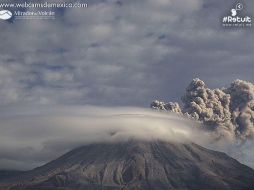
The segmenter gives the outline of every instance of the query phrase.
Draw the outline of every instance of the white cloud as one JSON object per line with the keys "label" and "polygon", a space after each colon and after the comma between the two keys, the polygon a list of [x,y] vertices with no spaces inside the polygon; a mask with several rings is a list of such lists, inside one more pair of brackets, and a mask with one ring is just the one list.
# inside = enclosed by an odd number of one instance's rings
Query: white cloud
{"label": "white cloud", "polygon": [[208,148],[226,152],[248,165],[253,166],[253,155],[249,148],[254,142],[250,141],[243,146],[222,139],[218,141],[218,139],[214,140],[216,136],[211,132],[201,130],[199,124],[173,114],[159,112],[148,109],[144,109],[131,107],[113,107],[69,106],[62,106],[42,107],[36,106],[25,106],[4,108],[0,109],[1,128],[0,139],[0,168],[11,169],[29,169],[43,164],[59,156],[76,147],[95,142],[112,142],[123,141],[131,138],[135,138],[145,140],[163,140],[173,142],[187,143],[193,142]]}
{"label": "white cloud", "polygon": [[[131,138],[136,138],[145,140],[160,139],[171,141],[183,142],[196,139],[197,135],[202,133],[193,128],[194,123],[174,115],[170,115],[138,108],[111,108],[89,107],[75,107],[71,106],[65,107],[58,107],[50,108],[49,107],[22,107],[11,109],[1,110],[1,122],[0,145],[0,168],[27,169],[51,160],[71,149],[84,144],[96,142],[104,142],[124,140]],[[200,137],[199,141],[204,142],[208,139]],[[27,167],[29,162],[31,167]]]}

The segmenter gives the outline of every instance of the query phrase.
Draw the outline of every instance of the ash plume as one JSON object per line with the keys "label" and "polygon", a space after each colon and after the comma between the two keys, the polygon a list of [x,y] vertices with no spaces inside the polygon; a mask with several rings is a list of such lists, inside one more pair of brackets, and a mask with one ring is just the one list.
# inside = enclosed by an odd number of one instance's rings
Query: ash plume
{"label": "ash plume", "polygon": [[237,80],[231,83],[230,87],[226,88],[218,89],[209,89],[202,80],[197,78],[193,79],[186,89],[186,91],[182,98],[182,102],[183,106],[181,108],[178,103],[174,102],[165,103],[161,101],[156,100],[151,103],[151,107],[158,110],[164,110],[187,116],[202,123],[203,128],[213,131],[217,136],[219,138],[223,137],[229,140],[238,140],[245,141],[249,139],[253,139],[254,135],[254,85],[249,82],[241,80]]}

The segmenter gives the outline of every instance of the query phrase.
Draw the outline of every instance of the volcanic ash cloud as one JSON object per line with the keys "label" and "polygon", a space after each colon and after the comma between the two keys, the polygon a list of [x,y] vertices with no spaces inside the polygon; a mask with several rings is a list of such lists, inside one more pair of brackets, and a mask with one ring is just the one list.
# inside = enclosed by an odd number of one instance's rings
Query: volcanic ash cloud
{"label": "volcanic ash cloud", "polygon": [[241,80],[237,80],[231,83],[230,87],[226,88],[218,89],[209,89],[202,80],[196,78],[189,84],[184,95],[182,99],[183,106],[181,108],[178,103],[172,102],[167,103],[156,100],[152,102],[151,107],[155,109],[168,111],[178,113],[176,114],[184,115],[188,117],[201,122],[204,128],[212,131],[216,134],[218,138],[224,137],[230,140],[240,139],[242,141],[249,139],[253,139],[254,135],[254,85],[249,82]]}

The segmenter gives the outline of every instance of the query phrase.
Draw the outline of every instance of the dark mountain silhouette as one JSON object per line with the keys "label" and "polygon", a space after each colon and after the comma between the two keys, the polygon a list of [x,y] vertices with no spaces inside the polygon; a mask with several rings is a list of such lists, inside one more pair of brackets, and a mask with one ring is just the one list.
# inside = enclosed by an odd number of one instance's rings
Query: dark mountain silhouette
{"label": "dark mountain silhouette", "polygon": [[0,170],[0,181],[4,179],[7,179],[11,177],[18,176],[23,173],[22,171],[14,170]]}
{"label": "dark mountain silhouette", "polygon": [[59,158],[43,166],[24,173],[18,177],[14,177],[0,181],[0,189],[3,190],[98,190],[167,190],[171,189],[188,190],[253,190],[254,188],[254,170],[242,164],[223,153],[206,149],[198,145],[191,143],[181,144],[183,143],[174,143],[159,141],[147,141],[129,140],[129,141],[114,143],[100,143],[87,145],[73,150]]}

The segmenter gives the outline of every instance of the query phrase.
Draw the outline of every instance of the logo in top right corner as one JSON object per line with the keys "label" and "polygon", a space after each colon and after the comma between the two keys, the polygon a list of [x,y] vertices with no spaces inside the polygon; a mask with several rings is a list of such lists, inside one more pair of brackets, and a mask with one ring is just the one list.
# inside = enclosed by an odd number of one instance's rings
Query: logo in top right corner
{"label": "logo in top right corner", "polygon": [[225,27],[251,27],[252,25],[252,18],[249,16],[242,16],[242,14],[241,13],[244,7],[242,3],[237,3],[235,7],[231,9],[231,16],[227,16],[223,17],[222,21],[222,25]]}

